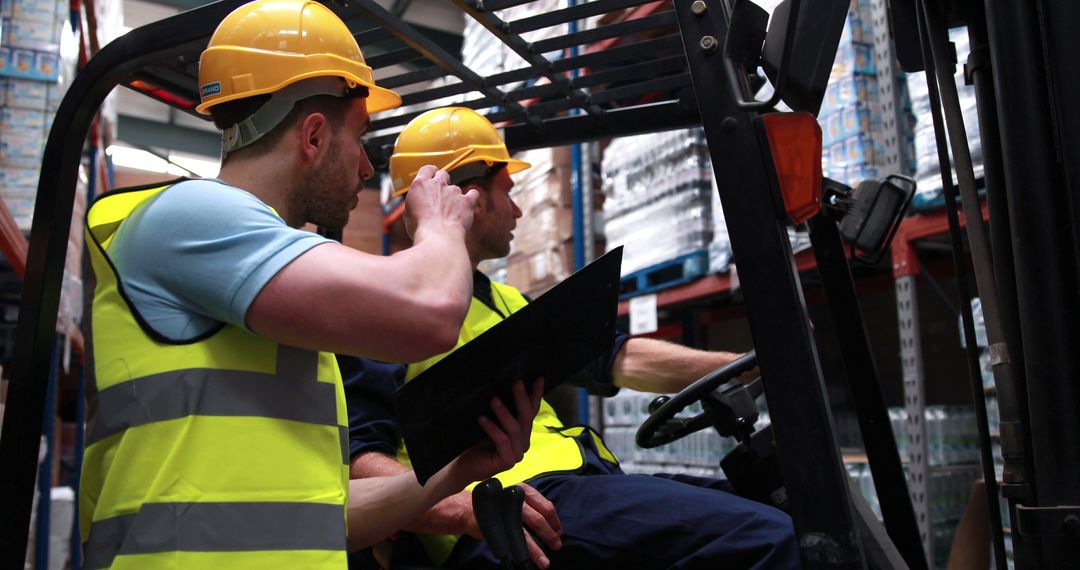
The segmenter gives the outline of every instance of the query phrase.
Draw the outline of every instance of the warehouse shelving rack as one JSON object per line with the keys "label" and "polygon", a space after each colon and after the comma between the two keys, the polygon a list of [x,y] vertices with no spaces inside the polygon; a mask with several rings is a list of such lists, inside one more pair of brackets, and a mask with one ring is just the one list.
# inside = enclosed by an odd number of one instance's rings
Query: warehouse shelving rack
{"label": "warehouse shelving rack", "polygon": [[[492,121],[505,123],[504,136],[512,151],[700,125],[704,125],[739,272],[748,319],[759,358],[793,517],[807,568],[925,567],[926,562],[894,441],[889,428],[851,285],[851,275],[833,223],[814,222],[816,261],[822,273],[834,318],[847,324],[841,342],[849,377],[859,377],[861,427],[885,516],[884,529],[855,505],[833,434],[819,360],[785,226],[770,195],[771,159],[757,142],[757,111],[748,110],[735,88],[747,89],[743,78],[731,85],[719,60],[730,26],[729,1],[675,0],[673,10],[529,43],[519,34],[645,4],[644,0],[598,0],[514,21],[503,21],[496,11],[530,0],[453,0],[465,13],[483,23],[527,63],[519,69],[483,78],[373,0],[327,0],[327,4],[352,27],[382,85],[404,92],[405,111],[376,117],[366,146],[376,165],[384,165],[397,132],[409,120],[446,95],[470,94],[464,105],[482,110]],[[46,149],[27,261],[26,285],[18,324],[14,377],[0,450],[0,511],[11,514],[0,521],[0,565],[21,564],[37,445],[61,275],[76,174],[84,138],[96,110],[110,89],[122,84],[192,114],[197,98],[197,59],[217,23],[242,1],[224,0],[142,27],[107,46],[83,68],[60,108]],[[549,61],[544,54],[570,47],[660,30],[661,35],[626,41],[609,49]],[[1080,491],[1075,483],[1053,485],[1050,465],[1043,460],[1036,474],[1048,478],[1047,507],[1065,504]],[[801,14],[846,14],[847,1],[804,1]],[[1026,281],[1028,310],[1048,313],[1040,301],[1067,298],[1057,282],[1053,297],[1037,299],[1038,283]],[[1080,430],[1057,417],[1055,427],[1065,427],[1058,444],[1041,436],[1051,449],[1070,449]],[[1076,269],[1076,259],[1059,245],[1053,260],[1061,276]],[[1058,351],[1044,355],[1060,371],[1080,371],[1075,361]],[[1077,325],[1057,323],[1064,315],[1050,315],[1064,332],[1053,344],[1080,341]],[[442,75],[456,77],[460,82],[427,91],[414,88]],[[1063,539],[1041,538],[1049,555],[1064,557]],[[1028,389],[1056,387],[1052,379],[1028,377]],[[906,16],[914,0],[893,0],[893,13]],[[1058,466],[1074,474],[1080,467],[1069,454]],[[1038,511],[1036,520],[1050,526],[1058,512]],[[1065,389],[1066,397],[1049,408],[1069,406],[1075,393]],[[1043,0],[1071,15],[1063,0]],[[521,81],[543,77],[548,83],[518,86]],[[1024,335],[1024,350],[1039,337]],[[541,99],[526,108],[521,101],[535,98]],[[1039,247],[1052,249],[1040,235]],[[1072,215],[1063,208],[1051,216]],[[883,15],[886,3],[874,0]],[[1029,361],[1040,351],[1033,344]],[[1028,46],[1041,45],[1028,36]]]}

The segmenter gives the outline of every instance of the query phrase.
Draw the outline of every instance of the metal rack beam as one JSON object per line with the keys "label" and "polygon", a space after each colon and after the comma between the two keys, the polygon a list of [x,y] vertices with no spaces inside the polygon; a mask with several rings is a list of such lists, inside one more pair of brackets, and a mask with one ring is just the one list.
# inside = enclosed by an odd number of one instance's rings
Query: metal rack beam
{"label": "metal rack beam", "polygon": [[[463,82],[470,85],[473,89],[496,101],[505,101],[505,95],[501,90],[486,84],[481,77],[433,41],[416,32],[412,27],[373,0],[357,0],[349,7],[361,10],[379,26],[389,30],[391,34],[447,72],[457,77]],[[507,101],[503,105],[520,120],[528,122],[532,120],[527,110],[519,104]],[[372,126],[373,131],[381,128],[380,121],[373,121]]]}
{"label": "metal rack beam", "polygon": [[667,11],[650,16],[594,28],[553,38],[538,41],[530,43],[529,47],[532,52],[542,54],[574,46],[578,46],[606,39],[621,37],[667,27],[675,26],[675,11]]}
{"label": "metal rack beam", "polygon": [[677,33],[657,38],[645,40],[623,45],[599,52],[588,53],[574,57],[561,59],[551,63],[551,69],[555,72],[561,72],[610,64],[614,65],[623,64],[628,60],[645,59],[652,57],[670,55],[674,52],[681,52],[681,37]]}
{"label": "metal rack beam", "polygon": [[[521,34],[570,22],[604,14],[620,9],[638,6],[646,3],[651,0],[597,0],[561,9],[548,12],[510,22],[505,23],[505,32],[511,34]],[[479,3],[474,0],[456,0],[454,1],[470,4]]]}
{"label": "metal rack beam", "polygon": [[[552,83],[560,88],[573,105],[582,109],[595,118],[604,112],[598,107],[590,103],[589,97],[583,90],[572,88],[568,78],[552,69],[550,61],[542,55],[532,49],[530,45],[521,38],[520,31],[513,30],[513,23],[505,22],[493,13],[482,11],[469,4],[474,3],[467,0],[454,0],[454,2],[531,66],[544,74]],[[559,10],[547,14],[554,14],[576,9],[572,7],[564,10]],[[603,4],[608,0],[601,0],[595,4]]]}

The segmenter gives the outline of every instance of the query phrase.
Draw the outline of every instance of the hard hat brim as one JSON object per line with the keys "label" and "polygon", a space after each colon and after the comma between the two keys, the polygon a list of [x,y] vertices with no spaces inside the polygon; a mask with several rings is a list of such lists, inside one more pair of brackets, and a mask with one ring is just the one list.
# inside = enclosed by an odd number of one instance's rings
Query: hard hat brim
{"label": "hard hat brim", "polygon": [[369,91],[369,95],[366,99],[367,112],[371,114],[396,108],[401,105],[401,97],[395,92],[385,88],[374,85],[365,85]]}
{"label": "hard hat brim", "polygon": [[[506,165],[506,169],[509,174],[514,174],[525,170],[531,167],[531,163],[515,159],[509,159],[495,158],[487,156],[475,156],[461,163],[459,167],[468,164],[485,161],[495,165],[497,163]],[[391,197],[398,197],[407,193],[411,186],[407,185],[394,191]]]}

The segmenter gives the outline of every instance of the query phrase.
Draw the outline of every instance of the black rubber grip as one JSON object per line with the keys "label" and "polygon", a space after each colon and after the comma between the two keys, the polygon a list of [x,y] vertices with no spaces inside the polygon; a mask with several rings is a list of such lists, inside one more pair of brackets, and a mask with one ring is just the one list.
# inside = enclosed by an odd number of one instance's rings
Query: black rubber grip
{"label": "black rubber grip", "polygon": [[479,483],[472,492],[472,502],[474,511],[480,530],[496,558],[505,563],[509,561],[510,549],[508,537],[501,511],[501,504],[503,503],[502,486],[498,479],[492,478]]}
{"label": "black rubber grip", "polygon": [[501,513],[509,540],[510,555],[515,567],[520,569],[533,568],[530,562],[528,549],[525,538],[522,520],[522,511],[525,498],[525,492],[520,486],[515,485],[502,490]]}

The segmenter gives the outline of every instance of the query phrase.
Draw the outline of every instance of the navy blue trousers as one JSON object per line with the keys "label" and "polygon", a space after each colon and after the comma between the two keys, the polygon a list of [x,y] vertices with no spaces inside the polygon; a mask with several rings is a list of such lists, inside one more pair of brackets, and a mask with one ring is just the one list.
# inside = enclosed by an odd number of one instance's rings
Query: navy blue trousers
{"label": "navy blue trousers", "polygon": [[[729,484],[725,481],[678,475],[631,475],[612,473],[584,475],[556,475],[539,478],[529,483],[554,504],[563,526],[562,547],[559,551],[547,551],[553,569],[725,569],[783,569],[800,568],[798,548],[790,518],[781,511],[731,494]],[[446,566],[451,568],[474,569],[501,569],[485,542],[464,536],[458,543]]]}
{"label": "navy blue trousers", "polygon": [[[791,518],[778,509],[734,495],[728,481],[680,475],[626,475],[617,465],[601,460],[590,439],[583,439],[586,463],[579,473],[541,476],[527,482],[554,504],[563,527],[562,548],[557,551],[546,550],[553,570],[641,570],[664,569],[781,570],[802,568]],[[503,569],[484,541],[462,536],[444,567],[467,570]],[[414,540],[400,540],[394,547],[395,568],[430,568],[422,547]],[[350,560],[352,570],[375,567],[369,556],[355,556]]]}

